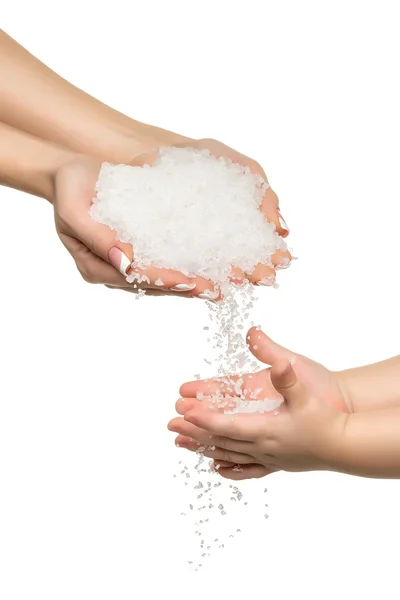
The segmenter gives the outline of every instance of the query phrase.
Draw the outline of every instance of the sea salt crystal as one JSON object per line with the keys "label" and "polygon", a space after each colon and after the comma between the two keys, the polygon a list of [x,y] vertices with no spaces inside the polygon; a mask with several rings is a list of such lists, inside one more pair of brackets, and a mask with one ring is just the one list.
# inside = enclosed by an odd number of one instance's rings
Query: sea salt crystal
{"label": "sea salt crystal", "polygon": [[132,245],[134,249],[133,267],[142,269],[150,266],[175,269],[187,275],[200,275],[215,283],[227,281],[233,264],[248,273],[278,250],[286,250],[286,244],[278,235],[274,224],[267,221],[259,209],[262,199],[269,185],[261,176],[251,173],[249,169],[224,158],[214,158],[209,151],[187,148],[162,148],[152,166],[147,168],[103,163],[96,186],[96,193],[90,212],[93,219],[113,229],[118,240]]}
{"label": "sea salt crystal", "polygon": [[[210,346],[210,356],[204,359],[206,364],[213,367],[215,376],[221,378],[228,390],[208,394],[200,391],[196,395],[199,400],[207,399],[219,409],[229,414],[266,412],[277,408],[281,402],[271,399],[258,399],[261,387],[249,392],[250,384],[244,385],[243,373],[259,368],[250,353],[243,333],[257,298],[248,278],[240,285],[233,285],[229,280],[232,264],[249,274],[258,263],[271,266],[273,253],[287,250],[285,242],[278,236],[274,225],[267,222],[259,208],[268,184],[248,169],[223,158],[213,158],[209,152],[190,149],[165,148],[160,151],[152,167],[135,167],[103,163],[96,187],[96,195],[90,212],[93,219],[110,227],[120,241],[130,243],[134,250],[134,270],[152,266],[180,271],[189,277],[200,275],[214,284],[215,290],[210,291],[211,298],[216,299],[221,292],[223,301],[205,303],[209,321],[205,328]],[[213,485],[207,480],[212,472],[218,478],[219,464],[211,461],[208,467],[204,460],[205,447],[199,444],[192,478],[186,466],[181,471],[185,486],[189,483],[194,492],[186,518],[187,522],[201,511],[203,517],[215,512],[229,520],[231,512],[214,496],[225,493],[224,502],[247,506],[248,502],[240,502],[244,496],[237,486],[221,489],[221,481]],[[198,529],[195,533],[203,558],[210,555],[203,551],[207,534],[208,517],[195,522]],[[135,285],[151,282],[148,278],[134,271],[126,279]],[[275,284],[275,277],[266,278],[268,285]],[[156,287],[165,285],[159,277],[155,282]],[[189,561],[196,569],[202,566],[199,562]],[[242,473],[242,465],[236,465],[233,470]],[[138,297],[143,296],[145,291],[138,289]],[[289,261],[282,260],[280,265],[287,266]],[[201,380],[201,374],[197,373],[194,379]],[[232,380],[231,373],[237,373],[238,377]]]}

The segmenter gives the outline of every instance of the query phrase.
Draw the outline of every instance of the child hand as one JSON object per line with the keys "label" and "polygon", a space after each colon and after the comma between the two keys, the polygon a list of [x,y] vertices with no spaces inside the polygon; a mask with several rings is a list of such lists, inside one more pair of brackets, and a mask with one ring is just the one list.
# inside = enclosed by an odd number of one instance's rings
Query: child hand
{"label": "child hand", "polygon": [[[227,424],[232,425],[232,416],[220,414],[210,410],[211,396],[217,392],[232,395],[232,388],[218,380],[189,382],[183,385],[180,391],[183,398],[176,403],[177,412],[185,418],[174,418],[169,425],[169,429],[179,434],[175,441],[179,446],[196,452],[200,444],[206,447],[204,455],[222,464],[219,471],[222,476],[238,479],[263,476],[279,469],[294,470],[287,461],[278,460],[266,462],[264,452],[259,453],[253,439],[250,436],[251,445],[237,444],[237,440],[229,440],[229,436],[216,434],[207,427],[215,425],[216,419],[222,419]],[[283,401],[286,397],[284,389],[280,385],[279,368],[289,365],[291,376],[295,376],[297,383],[315,403],[321,404],[321,410],[329,410],[332,416],[352,412],[350,397],[339,375],[332,372],[321,365],[301,355],[297,355],[275,343],[262,332],[253,327],[248,335],[251,352],[262,362],[274,365],[273,369],[265,369],[256,373],[243,376],[242,388],[254,396],[254,390],[258,391],[256,398],[265,398]],[[290,400],[283,403],[277,416],[272,413],[249,415],[236,415],[233,420],[249,427],[257,427],[259,433],[265,424],[265,435],[277,435],[278,431],[274,427],[283,427],[283,435],[290,421],[291,426],[296,427],[300,424],[291,418]],[[310,420],[316,412],[309,407],[305,411],[305,424],[314,422]],[[232,470],[233,464],[227,465],[226,461],[240,465],[242,471]],[[196,398],[199,393],[205,396],[201,402]],[[289,449],[289,443],[286,437],[284,443]],[[236,382],[239,377],[233,377],[231,381]],[[201,421],[193,422],[198,416]]]}
{"label": "child hand", "polygon": [[[264,474],[279,470],[294,471],[329,470],[334,462],[335,455],[343,437],[347,419],[347,415],[336,410],[321,399],[311,393],[307,387],[300,382],[289,361],[280,360],[273,364],[271,371],[271,382],[275,389],[284,398],[284,402],[279,410],[261,414],[224,414],[222,409],[215,409],[202,403],[185,413],[184,419],[186,423],[208,433],[208,444],[226,452],[224,458],[240,465],[240,468],[220,468],[220,475],[238,480],[261,475],[260,464],[264,469]],[[204,437],[201,433],[199,441],[204,444]]]}

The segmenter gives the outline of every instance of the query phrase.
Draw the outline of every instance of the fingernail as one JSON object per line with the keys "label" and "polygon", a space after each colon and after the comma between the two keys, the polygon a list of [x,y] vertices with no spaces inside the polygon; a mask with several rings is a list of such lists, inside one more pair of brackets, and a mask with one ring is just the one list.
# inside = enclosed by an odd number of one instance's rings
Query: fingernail
{"label": "fingernail", "polygon": [[170,288],[171,291],[182,292],[190,291],[194,289],[196,286],[196,284],[195,283],[191,284],[185,284],[181,283],[183,284],[178,284],[175,286]]}
{"label": "fingernail", "polygon": [[118,270],[124,275],[126,275],[126,273],[131,264],[131,262],[127,256],[117,247],[114,247],[110,249],[108,256],[110,263]]}
{"label": "fingernail", "polygon": [[206,289],[201,293],[197,295],[198,298],[212,302],[216,302],[218,298],[221,299],[220,296],[220,290],[218,289],[213,290],[209,289]]}
{"label": "fingernail", "polygon": [[257,283],[258,286],[272,286],[275,282],[275,277],[273,276],[267,276],[269,277],[265,277],[259,281]]}
{"label": "fingernail", "polygon": [[286,258],[282,258],[280,263],[274,268],[278,269],[285,269],[289,267],[291,262],[290,259],[285,257]]}
{"label": "fingernail", "polygon": [[280,211],[278,210],[279,223],[282,229],[289,234],[289,229]]}

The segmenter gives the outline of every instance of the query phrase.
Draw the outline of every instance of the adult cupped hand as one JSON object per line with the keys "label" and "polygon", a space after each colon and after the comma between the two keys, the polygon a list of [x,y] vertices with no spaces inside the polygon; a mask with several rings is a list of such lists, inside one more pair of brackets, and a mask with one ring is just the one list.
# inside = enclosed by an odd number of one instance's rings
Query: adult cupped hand
{"label": "adult cupped hand", "polygon": [[[206,292],[213,289],[213,284],[202,277],[190,278],[177,271],[152,267],[144,270],[133,269],[134,249],[129,245],[116,240],[115,233],[107,227],[92,220],[89,213],[95,193],[95,186],[101,165],[99,161],[87,156],[79,156],[60,168],[55,177],[55,190],[54,209],[56,229],[62,242],[74,259],[77,267],[85,281],[134,292],[144,288],[148,295],[164,295],[173,294],[185,297],[209,298]],[[291,256],[288,251],[278,251],[272,258],[273,267],[261,264],[255,266],[253,273],[243,273],[233,265],[233,281],[240,282],[247,277],[254,284],[271,285],[275,282],[276,268],[285,268],[290,264]],[[223,156],[235,162],[249,167],[252,172],[267,179],[262,167],[254,161],[217,141],[208,139],[186,142],[183,145],[199,149],[207,149],[215,156]],[[260,207],[267,220],[274,223],[278,233],[283,239],[289,232],[280,212],[278,198],[275,192],[269,187],[266,192]],[[128,163],[134,166],[141,166],[152,163],[158,151],[151,148],[143,148],[143,152],[133,157]],[[126,282],[126,276],[134,271],[143,278],[141,282],[130,283]],[[156,285],[156,280],[162,280],[163,286]],[[164,140],[162,145],[167,145]]]}

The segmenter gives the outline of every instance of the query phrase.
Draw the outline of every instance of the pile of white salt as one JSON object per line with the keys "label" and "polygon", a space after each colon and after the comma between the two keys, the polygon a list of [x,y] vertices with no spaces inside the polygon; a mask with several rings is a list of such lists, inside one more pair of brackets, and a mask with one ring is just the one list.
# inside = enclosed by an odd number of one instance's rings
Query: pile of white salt
{"label": "pile of white salt", "polygon": [[207,150],[194,150],[186,148],[165,148],[160,150],[158,156],[152,166],[136,167],[104,163],[101,168],[91,211],[93,219],[112,228],[120,241],[132,244],[134,251],[134,266],[141,268],[152,266],[175,269],[187,275],[198,275],[219,284],[227,281],[233,264],[249,274],[258,263],[269,265],[271,257],[278,249],[285,250],[286,245],[276,232],[274,224],[268,223],[259,209],[263,197],[269,185],[261,176],[252,174],[249,168],[236,164],[225,158],[213,158]]}
{"label": "pile of white salt", "polygon": [[[91,211],[92,218],[114,230],[119,241],[132,244],[134,251],[134,267],[142,269],[151,266],[178,270],[188,276],[202,276],[211,281],[215,287],[222,289],[224,301],[216,303],[207,302],[209,322],[205,327],[210,345],[210,356],[204,360],[214,373],[235,389],[227,404],[225,412],[232,414],[243,412],[263,412],[276,409],[278,401],[260,397],[261,389],[250,392],[242,389],[241,380],[233,382],[229,374],[253,371],[259,366],[249,353],[245,333],[255,298],[253,286],[247,281],[239,287],[229,283],[232,265],[250,274],[257,264],[272,265],[271,258],[276,251],[288,249],[285,242],[277,233],[274,224],[267,222],[260,209],[263,197],[269,186],[263,178],[250,172],[249,168],[236,164],[225,158],[215,158],[206,150],[196,150],[188,148],[165,148],[161,150],[152,166],[136,167],[104,163],[101,168]],[[199,567],[212,548],[225,546],[220,539],[215,538],[214,525],[210,530],[212,510],[218,507],[219,514],[225,517],[228,503],[242,504],[243,494],[237,486],[229,485],[224,481],[213,484],[209,480],[215,467],[205,467],[203,453],[207,448],[199,445],[198,462],[190,469],[186,466],[179,467],[186,487],[195,476],[194,496],[184,514],[194,518],[195,535],[199,537],[200,558],[189,562]],[[224,398],[218,393],[212,398],[219,407],[224,406]],[[226,495],[226,501],[221,501],[221,493]],[[205,529],[210,529],[208,541]],[[218,492],[219,502],[213,500]]]}

